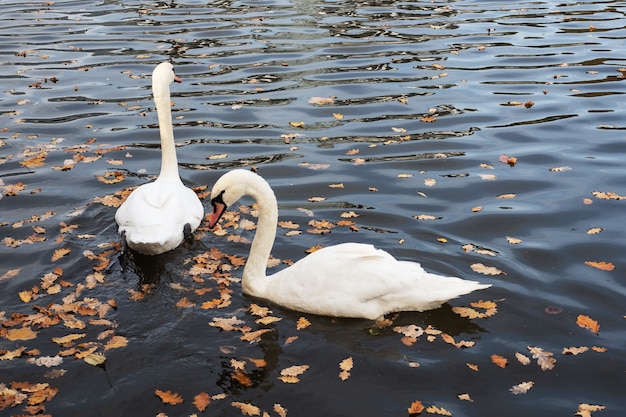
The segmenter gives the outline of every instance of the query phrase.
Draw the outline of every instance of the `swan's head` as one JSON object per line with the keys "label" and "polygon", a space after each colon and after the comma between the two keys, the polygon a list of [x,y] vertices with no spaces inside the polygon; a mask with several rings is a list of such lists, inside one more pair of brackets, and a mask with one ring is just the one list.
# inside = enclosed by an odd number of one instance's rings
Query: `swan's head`
{"label": "swan's head", "polygon": [[237,169],[228,172],[220,177],[214,185],[211,192],[211,203],[213,211],[209,219],[209,228],[214,228],[228,207],[235,203],[244,195],[248,193],[248,185],[257,178],[262,179],[258,175],[246,170],[241,169]]}
{"label": "swan's head", "polygon": [[227,208],[236,202],[245,195],[252,196],[259,205],[259,211],[261,211],[261,206],[268,208],[276,205],[276,198],[269,184],[259,175],[251,171],[243,169],[236,169],[226,173],[219,178],[213,187],[211,193],[211,203],[213,208],[213,212],[209,219],[209,228],[213,228],[217,223]]}
{"label": "swan's head", "polygon": [[181,83],[181,78],[177,77],[174,71],[173,66],[170,62],[162,62],[153,70],[152,77],[153,88],[156,86],[169,86],[172,82],[176,82]]}

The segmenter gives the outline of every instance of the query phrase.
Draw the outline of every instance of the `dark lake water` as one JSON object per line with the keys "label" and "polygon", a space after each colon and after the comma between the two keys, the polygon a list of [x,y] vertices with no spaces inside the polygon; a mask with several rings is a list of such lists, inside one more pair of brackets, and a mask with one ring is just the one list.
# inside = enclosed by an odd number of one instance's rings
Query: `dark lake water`
{"label": "dark lake water", "polygon": [[[342,0],[190,1],[6,1],[0,2],[0,321],[0,415],[105,416],[269,415],[308,416],[406,416],[414,401],[422,401],[425,416],[446,410],[456,416],[571,416],[588,403],[597,417],[626,416],[626,273],[624,224],[626,209],[626,100],[626,1],[352,1]],[[302,258],[309,247],[352,241],[372,243],[399,258],[419,261],[428,271],[491,283],[491,288],[456,299],[434,311],[394,315],[386,327],[367,320],[332,319],[293,312],[243,296],[238,282],[254,231],[230,226],[224,236],[200,230],[193,244],[156,258],[135,258],[125,273],[115,262],[119,249],[111,195],[154,179],[160,163],[157,123],[150,88],[151,69],[169,59],[184,83],[172,85],[173,113],[181,178],[200,192],[230,168],[253,167],[272,184],[280,204],[280,220],[298,224],[296,229],[280,228],[272,255],[282,260]],[[487,318],[464,318],[452,310],[481,300],[495,302],[498,312]],[[197,273],[198,260],[213,249],[225,254],[217,271]],[[412,325],[434,329],[411,343],[393,328]],[[312,233],[311,221],[353,221],[353,228],[338,225],[326,234]],[[280,321],[264,324],[253,304],[269,308]],[[177,393],[183,403],[166,405],[154,391]],[[104,366],[89,365],[82,357],[104,353]],[[202,413],[193,399],[203,392],[212,398]],[[525,381],[534,383],[526,393],[514,394],[509,390]],[[476,263],[497,269],[497,276],[477,272]],[[350,357],[353,364],[342,381],[340,363]],[[234,316],[238,329],[225,329],[218,324]],[[443,334],[474,345],[455,348]],[[297,368],[299,381],[279,378]],[[588,318],[601,326],[591,330],[580,325]],[[267,330],[256,339],[241,340],[252,331]],[[256,221],[253,214],[243,214],[244,226]],[[507,359],[507,366],[499,368],[495,354]],[[58,341],[73,333],[77,340]]]}

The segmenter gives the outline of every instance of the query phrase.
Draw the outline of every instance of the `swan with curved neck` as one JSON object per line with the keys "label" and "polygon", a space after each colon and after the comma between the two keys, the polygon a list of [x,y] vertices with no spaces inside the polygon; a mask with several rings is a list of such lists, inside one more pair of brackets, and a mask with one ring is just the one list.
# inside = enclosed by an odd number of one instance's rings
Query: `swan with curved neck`
{"label": "swan with curved neck", "polygon": [[218,179],[211,192],[212,213],[209,220],[209,227],[213,229],[227,208],[243,196],[248,195],[256,200],[258,207],[258,223],[248,259],[243,271],[242,288],[244,294],[267,300],[283,307],[302,312],[328,316],[376,319],[388,313],[403,311],[423,311],[437,308],[450,299],[491,286],[458,278],[441,276],[426,272],[418,263],[398,260],[385,251],[377,249],[368,244],[347,243],[326,247],[314,252],[290,266],[270,276],[266,276],[266,267],[275,237],[278,218],[277,200],[269,184],[260,176],[252,172],[240,169],[228,172]]}
{"label": "swan with curved neck", "polygon": [[130,248],[142,254],[155,255],[175,249],[198,227],[204,215],[203,205],[194,191],[184,186],[179,176],[171,113],[170,94],[170,83],[182,81],[174,73],[172,64],[165,62],[158,65],[152,73],[152,90],[158,118],[161,144],[161,166],[158,178],[153,182],[142,185],[133,191],[117,211],[115,216],[119,233]]}

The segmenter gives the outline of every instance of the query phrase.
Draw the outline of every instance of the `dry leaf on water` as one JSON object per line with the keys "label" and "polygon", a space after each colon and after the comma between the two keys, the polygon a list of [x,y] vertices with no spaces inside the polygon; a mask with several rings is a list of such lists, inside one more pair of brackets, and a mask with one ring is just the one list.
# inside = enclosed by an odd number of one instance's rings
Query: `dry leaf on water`
{"label": "dry leaf on water", "polygon": [[419,401],[414,401],[410,406],[407,411],[408,411],[409,415],[416,415],[422,413],[424,409],[422,402],[418,400]]}
{"label": "dry leaf on water", "polygon": [[544,371],[553,369],[555,365],[556,359],[552,358],[553,354],[549,351],[545,351],[541,348],[528,346],[528,348],[531,353],[533,358],[536,359],[538,364]]}
{"label": "dry leaf on water", "polygon": [[517,395],[526,393],[531,389],[535,382],[531,381],[527,381],[513,386],[509,391],[513,394]]}
{"label": "dry leaf on water", "polygon": [[53,263],[65,256],[71,252],[71,249],[67,248],[59,248],[54,251],[51,259]]}
{"label": "dry leaf on water", "polygon": [[577,318],[577,325],[583,328],[585,328],[596,334],[600,331],[600,326],[598,322],[585,315],[579,315]]}
{"label": "dry leaf on water", "polygon": [[490,358],[493,363],[502,368],[504,368],[507,366],[508,362],[508,360],[504,357],[499,355],[493,354]]}
{"label": "dry leaf on water", "polygon": [[37,332],[35,332],[29,327],[24,327],[17,329],[9,329],[6,334],[6,338],[11,341],[24,340],[29,340],[33,339],[37,337]]}
{"label": "dry leaf on water", "polygon": [[353,361],[352,357],[349,357],[340,362],[339,366],[341,371],[340,371],[339,375],[340,379],[344,381],[348,379],[350,375],[350,372],[353,367]]}
{"label": "dry leaf on water", "polygon": [[306,328],[310,326],[312,324],[304,317],[300,317],[297,322],[296,327],[297,330],[301,330]]}
{"label": "dry leaf on water", "polygon": [[583,403],[579,405],[577,411],[575,415],[583,417],[590,417],[592,416],[592,412],[604,410],[607,407],[600,405],[594,405]]}
{"label": "dry leaf on water", "polygon": [[615,268],[614,264],[605,262],[586,261],[585,264],[592,267],[602,270],[607,271],[611,271],[615,269]]}
{"label": "dry leaf on water", "polygon": [[286,383],[297,383],[300,381],[298,377],[309,369],[309,365],[296,365],[284,369],[280,371],[281,376],[277,378]]}
{"label": "dry leaf on water", "polygon": [[253,416],[259,415],[261,414],[261,410],[257,407],[253,405],[248,403],[238,402],[232,402],[231,405],[236,408],[240,410],[244,415]]}
{"label": "dry leaf on water", "polygon": [[452,417],[452,413],[449,411],[442,407],[433,406],[426,408],[426,412],[427,412],[431,414],[435,414]]}
{"label": "dry leaf on water", "polygon": [[155,394],[161,399],[164,404],[168,404],[175,405],[182,403],[184,401],[182,397],[177,393],[172,393],[170,390],[164,391],[157,389],[156,388],[155,393]]}
{"label": "dry leaf on water", "polygon": [[475,263],[477,264],[473,264],[469,267],[474,271],[485,275],[506,275],[504,272],[494,267],[490,267],[485,265],[481,263]]}
{"label": "dry leaf on water", "polygon": [[198,411],[202,412],[207,408],[211,401],[211,397],[205,392],[202,392],[195,396],[193,404],[198,410]]}

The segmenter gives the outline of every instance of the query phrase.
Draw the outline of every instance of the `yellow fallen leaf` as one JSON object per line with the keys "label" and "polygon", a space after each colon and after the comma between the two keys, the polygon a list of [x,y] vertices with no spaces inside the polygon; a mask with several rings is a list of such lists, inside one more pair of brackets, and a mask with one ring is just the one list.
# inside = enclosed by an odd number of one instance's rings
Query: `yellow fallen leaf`
{"label": "yellow fallen leaf", "polygon": [[123,336],[115,335],[117,336],[113,336],[105,345],[104,348],[105,350],[123,347],[127,346],[128,342],[127,338]]}
{"label": "yellow fallen leaf", "polygon": [[297,322],[296,327],[297,330],[301,330],[306,328],[310,326],[311,324],[309,320],[308,320],[304,317],[300,317]]}
{"label": "yellow fallen leaf", "polygon": [[69,334],[65,336],[61,337],[54,337],[53,336],[52,341],[60,345],[65,345],[74,341],[75,340],[82,338],[86,336],[86,333],[82,333],[80,334]]}
{"label": "yellow fallen leaf", "polygon": [[6,334],[6,338],[11,341],[24,340],[29,340],[33,339],[37,337],[37,333],[33,331],[30,327],[24,327],[17,329],[9,329]]}
{"label": "yellow fallen leaf", "polygon": [[94,352],[96,353],[91,353],[85,356],[83,359],[85,362],[93,366],[97,366],[102,365],[106,361],[106,357],[102,353]]}
{"label": "yellow fallen leaf", "polygon": [[600,411],[605,409],[607,407],[600,405],[592,405],[584,403],[580,404],[579,405],[577,411],[575,415],[583,417],[592,417],[591,412]]}

